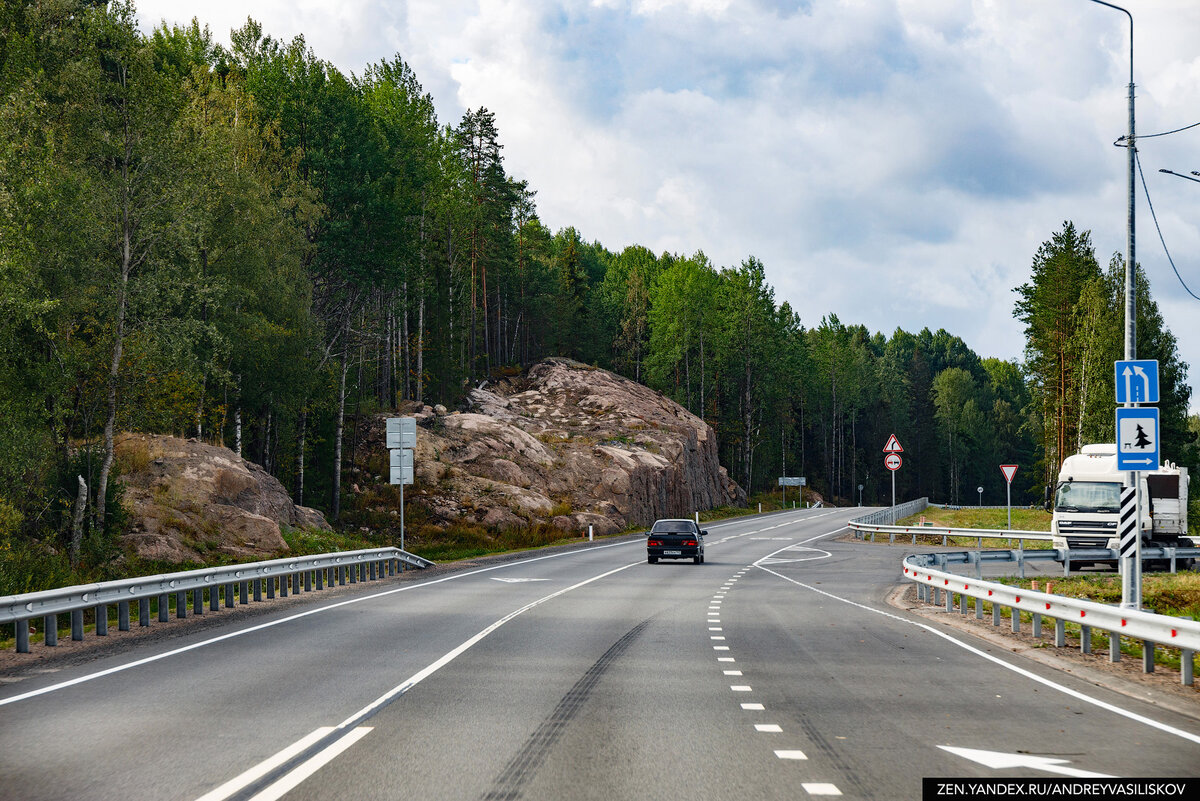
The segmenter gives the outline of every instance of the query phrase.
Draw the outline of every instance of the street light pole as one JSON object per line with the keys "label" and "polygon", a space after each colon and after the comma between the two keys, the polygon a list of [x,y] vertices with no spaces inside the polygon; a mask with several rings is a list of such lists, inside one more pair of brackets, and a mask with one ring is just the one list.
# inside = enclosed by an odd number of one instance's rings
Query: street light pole
{"label": "street light pole", "polygon": [[[1135,89],[1133,69],[1133,21],[1131,13],[1126,9],[1103,0],[1090,0],[1095,3],[1120,11],[1128,16],[1130,33],[1130,74],[1128,88],[1128,133],[1124,140],[1127,151],[1128,194],[1127,215],[1127,250],[1125,262],[1125,312],[1124,359],[1128,361],[1136,359],[1136,290],[1134,281],[1135,271],[1135,170],[1136,149],[1135,120]],[[1136,472],[1129,472],[1128,481],[1135,489],[1135,511],[1138,533],[1133,557],[1121,558],[1122,590],[1121,608],[1141,608],[1141,540],[1140,487]],[[1125,406],[1136,406],[1132,402]]]}

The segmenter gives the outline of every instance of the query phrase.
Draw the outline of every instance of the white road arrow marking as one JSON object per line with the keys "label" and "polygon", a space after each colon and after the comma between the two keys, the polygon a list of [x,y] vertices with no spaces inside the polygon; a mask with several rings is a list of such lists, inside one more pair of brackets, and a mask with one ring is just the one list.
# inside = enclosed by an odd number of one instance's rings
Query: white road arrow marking
{"label": "white road arrow marking", "polygon": [[548,581],[550,579],[542,578],[520,578],[498,577],[492,577],[492,580],[494,580],[506,583],[523,583],[544,581]]}
{"label": "white road arrow marking", "polygon": [[969,760],[977,762],[993,769],[1014,768],[1026,768],[1080,778],[1115,778],[1114,776],[1067,767],[1069,760],[1018,753],[1014,754],[940,745],[939,748]]}

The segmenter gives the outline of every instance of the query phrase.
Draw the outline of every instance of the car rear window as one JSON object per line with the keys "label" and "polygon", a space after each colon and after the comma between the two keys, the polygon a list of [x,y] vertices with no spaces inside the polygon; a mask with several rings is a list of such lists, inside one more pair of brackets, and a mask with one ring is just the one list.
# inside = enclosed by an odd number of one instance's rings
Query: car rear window
{"label": "car rear window", "polygon": [[656,533],[693,533],[695,530],[693,524],[689,521],[661,521],[654,524],[652,531]]}

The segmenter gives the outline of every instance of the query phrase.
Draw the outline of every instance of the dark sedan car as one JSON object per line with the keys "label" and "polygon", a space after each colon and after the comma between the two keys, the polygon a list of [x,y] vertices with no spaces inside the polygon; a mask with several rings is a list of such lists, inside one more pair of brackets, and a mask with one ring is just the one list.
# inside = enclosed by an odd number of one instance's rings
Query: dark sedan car
{"label": "dark sedan car", "polygon": [[703,538],[708,532],[700,530],[694,521],[687,519],[663,519],[655,522],[648,534],[647,543],[648,562],[652,564],[657,563],[659,559],[692,559],[696,565],[704,562],[704,547]]}

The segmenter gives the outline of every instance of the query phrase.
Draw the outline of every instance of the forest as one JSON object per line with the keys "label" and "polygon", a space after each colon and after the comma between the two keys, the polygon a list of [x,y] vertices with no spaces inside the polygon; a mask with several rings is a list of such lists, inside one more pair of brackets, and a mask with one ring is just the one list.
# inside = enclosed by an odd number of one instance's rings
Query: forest
{"label": "forest", "polygon": [[[1047,221],[1048,238],[1032,257],[1029,281],[1000,299],[1026,327],[1022,360],[981,358],[960,338],[942,329],[877,333],[834,316],[805,321],[773,292],[759,259],[717,266],[702,253],[655,253],[638,245],[611,250],[571,227],[551,232],[538,218],[535,187],[506,171],[495,114],[478,107],[453,122],[437,120],[433,99],[399,55],[347,76],[313,52],[301,37],[281,42],[250,19],[223,47],[200,22],[141,33],[131,2],[35,0],[3,3],[0,21],[0,562],[9,549],[67,546],[79,509],[90,541],[113,539],[124,524],[112,437],[123,430],[171,433],[226,445],[277,475],[298,501],[340,518],[347,419],[416,403],[459,406],[470,387],[556,354],[611,369],[665,393],[713,426],[729,474],[752,494],[772,490],[781,475],[800,476],[832,503],[890,502],[891,482],[880,451],[893,432],[905,448],[897,496],[967,504],[1004,502],[1003,462],[1019,464],[1013,503],[1038,504],[1060,461],[1083,443],[1112,440],[1113,360],[1121,356],[1121,256],[1100,267],[1088,233],[1069,221]],[[1138,357],[1161,360],[1164,455],[1195,467],[1200,419],[1190,418],[1187,372],[1139,269]]]}

